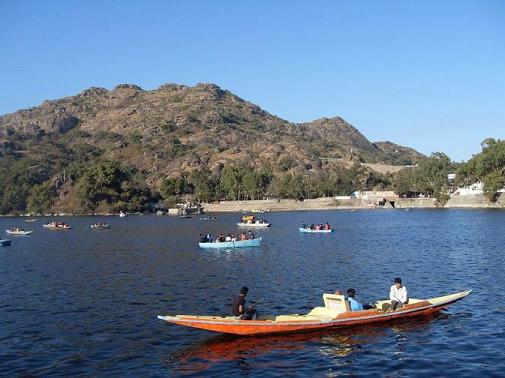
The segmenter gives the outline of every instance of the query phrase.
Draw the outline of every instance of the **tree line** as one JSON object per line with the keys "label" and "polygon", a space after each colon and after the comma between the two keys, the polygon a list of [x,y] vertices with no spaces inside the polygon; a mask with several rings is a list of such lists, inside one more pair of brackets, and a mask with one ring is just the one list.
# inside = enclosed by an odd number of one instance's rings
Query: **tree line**
{"label": "tree line", "polygon": [[[206,168],[163,179],[159,187],[148,183],[148,174],[130,166],[125,166],[117,161],[77,160],[71,163],[52,163],[21,158],[0,166],[0,213],[49,213],[63,197],[71,206],[72,212],[79,213],[126,211],[143,211],[153,204],[161,201],[166,206],[172,206],[181,201],[191,199],[200,202],[209,202],[221,200],[250,200],[268,198],[281,198],[302,199],[343,195],[348,195],[357,190],[390,189],[403,196],[413,193],[424,193],[434,197],[442,204],[448,199],[448,192],[452,185],[466,185],[479,181],[483,182],[485,195],[491,200],[496,200],[498,191],[505,187],[505,140],[486,139],[482,144],[482,151],[465,163],[454,163],[444,153],[435,153],[420,162],[417,166],[405,168],[393,175],[372,172],[357,163],[348,168],[335,166],[318,175],[309,173],[274,172],[268,167],[257,168],[244,163],[231,164],[224,167],[219,174],[213,174]],[[448,179],[448,173],[456,173],[456,180],[452,184]]]}

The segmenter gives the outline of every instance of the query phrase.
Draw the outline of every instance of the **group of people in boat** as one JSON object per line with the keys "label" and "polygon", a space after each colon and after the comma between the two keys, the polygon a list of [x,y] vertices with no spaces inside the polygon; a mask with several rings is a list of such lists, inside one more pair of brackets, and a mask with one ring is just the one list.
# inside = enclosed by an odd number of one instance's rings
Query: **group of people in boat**
{"label": "group of people in boat", "polygon": [[[237,295],[233,298],[232,305],[232,315],[243,320],[256,320],[258,317],[258,312],[254,305],[246,308],[245,305],[246,301],[245,300],[249,290],[247,286],[243,286]],[[395,311],[400,309],[409,302],[407,292],[407,288],[403,285],[400,277],[396,277],[390,289],[390,303],[386,303],[381,310],[386,311]],[[349,288],[346,292],[346,298],[350,306],[350,311],[360,311],[372,309],[375,307],[371,304],[361,304],[356,298],[356,290],[353,288]],[[338,290],[334,293],[342,296],[342,291]]]}
{"label": "group of people in boat", "polygon": [[105,228],[110,226],[107,223],[103,222],[98,222],[94,223],[91,227],[96,228]]}
{"label": "group of people in boat", "polygon": [[47,226],[53,228],[69,228],[72,227],[68,224],[64,222],[61,222],[51,221],[46,223]]}
{"label": "group of people in boat", "polygon": [[310,226],[306,224],[305,223],[302,227],[305,229],[312,230],[331,230],[331,225],[328,223],[324,223],[326,224],[311,224]]}
{"label": "group of people in boat", "polygon": [[255,239],[254,233],[250,230],[247,232],[243,232],[236,236],[234,233],[228,233],[226,236],[222,233],[218,235],[214,242],[213,238],[211,234],[200,234],[200,243],[211,243],[216,242],[214,243],[230,242],[250,240]]}
{"label": "group of people in boat", "polygon": [[247,224],[267,224],[268,222],[262,219],[258,219],[254,216],[244,216],[240,218],[240,223]]}
{"label": "group of people in boat", "polygon": [[[402,308],[404,304],[408,304],[407,288],[403,285],[400,277],[396,277],[394,280],[389,292],[390,303],[384,305],[382,310],[387,311],[395,311]],[[356,290],[353,288],[349,288],[346,292],[347,296],[347,300],[349,303],[351,311],[359,311],[366,310],[374,308],[374,306],[370,304],[363,304],[356,300]],[[338,290],[334,293],[342,296],[342,291]]]}
{"label": "group of people in boat", "polygon": [[12,228],[8,231],[13,232],[23,232],[26,230],[22,229],[24,228],[18,227],[17,226]]}

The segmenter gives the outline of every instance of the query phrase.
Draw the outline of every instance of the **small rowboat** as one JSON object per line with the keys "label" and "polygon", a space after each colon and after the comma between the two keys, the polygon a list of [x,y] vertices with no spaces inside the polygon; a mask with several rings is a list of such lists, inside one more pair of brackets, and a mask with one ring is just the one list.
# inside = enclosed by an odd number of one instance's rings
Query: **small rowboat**
{"label": "small rowboat", "polygon": [[381,311],[383,304],[389,303],[389,299],[376,302],[375,309],[359,311],[349,311],[349,304],[343,295],[323,294],[325,306],[312,309],[308,314],[304,315],[297,314],[268,317],[258,320],[242,320],[236,317],[205,316],[187,315],[165,316],[157,316],[162,320],[179,325],[223,333],[248,336],[278,334],[296,333],[314,331],[388,321],[432,314],[445,308],[449,305],[469,295],[472,291],[465,291],[431,299],[410,299],[408,304],[404,305],[401,309],[394,311]]}
{"label": "small rowboat", "polygon": [[203,243],[199,243],[199,248],[210,249],[234,248],[255,247],[259,247],[261,243],[262,237],[257,238],[240,241],[222,242]]}
{"label": "small rowboat", "polygon": [[33,218],[25,220],[25,222],[30,222],[28,223],[36,222],[39,220],[36,218]]}
{"label": "small rowboat", "polygon": [[332,233],[333,231],[333,229],[326,230],[326,229],[317,230],[308,228],[299,227],[299,231],[302,233]]}
{"label": "small rowboat", "polygon": [[29,235],[32,233],[33,233],[33,231],[15,230],[5,230],[7,234],[14,235],[22,236]]}
{"label": "small rowboat", "polygon": [[9,246],[11,244],[11,240],[5,239],[0,239],[0,246]]}

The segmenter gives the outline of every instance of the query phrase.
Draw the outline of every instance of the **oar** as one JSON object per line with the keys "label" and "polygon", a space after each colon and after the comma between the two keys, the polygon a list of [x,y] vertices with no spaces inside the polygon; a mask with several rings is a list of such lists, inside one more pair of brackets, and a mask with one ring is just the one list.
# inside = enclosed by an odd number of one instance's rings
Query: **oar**
{"label": "oar", "polygon": [[264,302],[264,299],[262,298],[254,302],[254,304],[250,305],[249,308],[254,308],[255,306]]}

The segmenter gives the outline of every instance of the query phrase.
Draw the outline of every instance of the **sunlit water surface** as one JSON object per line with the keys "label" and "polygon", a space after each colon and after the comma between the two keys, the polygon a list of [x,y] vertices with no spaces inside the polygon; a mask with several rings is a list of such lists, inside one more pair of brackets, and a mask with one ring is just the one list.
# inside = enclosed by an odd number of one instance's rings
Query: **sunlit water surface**
{"label": "sunlit water surface", "polygon": [[[8,237],[13,240],[11,247],[0,247],[0,375],[178,376],[331,376],[347,375],[405,377],[420,376],[501,376],[505,370],[505,290],[505,211],[463,210],[371,210],[352,212],[340,211],[273,213],[263,215],[274,224],[271,229],[255,232],[264,237],[261,248],[226,251],[205,251],[197,248],[198,234],[234,231],[239,214],[218,215],[219,222],[152,216],[107,217],[111,230],[91,231],[87,227],[100,218],[84,217],[61,218],[73,225],[72,231],[50,231],[42,228],[43,218],[36,223],[25,223],[21,218],[0,218],[0,230],[17,225],[36,231],[29,237]],[[387,297],[392,278],[401,275],[412,297],[438,296],[468,288],[475,292],[439,315],[384,325],[364,326],[319,333],[261,338],[237,338],[171,325],[157,319],[158,314],[228,314],[231,298],[243,284],[250,288],[248,300],[261,299],[260,314],[304,313],[322,303],[321,293],[354,287],[363,302]],[[299,234],[297,228],[301,223],[327,222],[335,226],[336,232],[328,235]]]}

